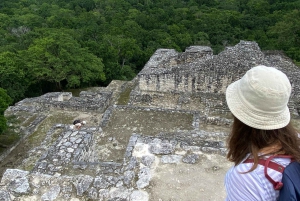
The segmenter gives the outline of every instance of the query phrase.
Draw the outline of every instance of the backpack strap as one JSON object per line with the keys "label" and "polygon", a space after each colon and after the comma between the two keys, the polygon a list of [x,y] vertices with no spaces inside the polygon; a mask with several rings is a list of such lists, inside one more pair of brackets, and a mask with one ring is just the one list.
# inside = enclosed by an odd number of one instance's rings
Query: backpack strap
{"label": "backpack strap", "polygon": [[[284,171],[285,167],[281,165],[271,161],[274,158],[290,158],[292,159],[294,157],[287,155],[273,155],[266,159],[259,159],[258,164],[259,164],[264,166],[264,173],[266,178],[272,183],[275,190],[279,190],[282,188],[283,184],[281,181],[275,181],[268,175],[267,168],[270,168],[281,173]],[[249,158],[245,160],[244,163],[254,163],[254,159],[250,158]]]}

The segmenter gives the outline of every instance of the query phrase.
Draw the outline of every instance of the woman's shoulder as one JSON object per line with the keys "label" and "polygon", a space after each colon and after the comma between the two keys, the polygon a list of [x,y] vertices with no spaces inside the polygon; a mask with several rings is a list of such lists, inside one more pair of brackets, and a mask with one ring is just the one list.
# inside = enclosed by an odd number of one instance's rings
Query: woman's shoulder
{"label": "woman's shoulder", "polygon": [[289,164],[290,164],[291,160],[290,158],[288,158],[276,157],[272,159],[272,161],[285,167]]}
{"label": "woman's shoulder", "polygon": [[[264,165],[258,164],[257,168],[250,172],[248,172],[251,168],[253,165],[253,163],[247,163],[243,162],[245,161],[244,159],[241,163],[233,167],[232,171],[233,171],[236,173],[246,173],[248,177],[253,177],[262,176],[264,177],[260,177],[265,179],[265,175],[264,171],[265,167]],[[271,159],[271,161],[278,164],[284,166],[282,167],[286,167],[291,161],[291,159],[289,158],[276,157]],[[268,172],[270,171],[274,174],[279,173],[277,174],[281,174],[281,173],[272,169],[268,168]],[[269,156],[265,156],[263,159],[267,160]]]}
{"label": "woman's shoulder", "polygon": [[[254,164],[252,163],[245,163],[243,162],[231,168],[227,173],[225,179],[225,185],[227,190],[232,192],[228,194],[238,196],[234,194],[234,189],[238,189],[240,197],[232,200],[244,200],[242,199],[250,195],[251,199],[250,200],[275,200],[279,193],[275,191],[270,181],[266,178],[264,170],[265,168],[264,166],[259,164],[252,172],[248,172]],[[268,175],[276,181],[281,181],[282,177],[281,173],[272,169],[268,168]],[[290,159],[286,158],[273,158],[272,161],[281,165],[284,167],[290,163]]]}
{"label": "woman's shoulder", "polygon": [[263,173],[263,169],[262,166],[258,165],[257,168],[250,172],[248,171],[252,168],[253,164],[254,163],[243,163],[243,162],[237,165],[232,167],[227,173],[228,174],[237,177],[247,179],[251,177],[256,178],[262,173]]}
{"label": "woman's shoulder", "polygon": [[260,171],[261,167],[257,167],[254,171],[248,172],[251,168],[253,164],[245,163],[241,163],[238,165],[233,167],[226,173],[225,180],[225,186],[227,194],[229,200],[267,200],[264,198],[268,197],[266,194],[265,183],[261,174],[262,173],[263,175],[263,171]]}
{"label": "woman's shoulder", "polygon": [[264,168],[260,165],[256,166],[258,167],[252,171],[249,172],[253,165],[252,163],[241,163],[233,167],[227,172],[226,176],[226,180],[231,181],[235,180],[236,187],[242,185],[247,187],[247,185],[250,186],[257,186],[254,188],[259,189],[264,187],[264,181],[263,183],[264,177]]}

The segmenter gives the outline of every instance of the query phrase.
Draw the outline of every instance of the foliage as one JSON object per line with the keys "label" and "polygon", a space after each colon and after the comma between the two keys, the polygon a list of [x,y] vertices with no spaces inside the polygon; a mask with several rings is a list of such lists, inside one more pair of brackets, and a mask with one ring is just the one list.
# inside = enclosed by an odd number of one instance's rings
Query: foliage
{"label": "foliage", "polygon": [[277,44],[276,48],[284,50],[288,56],[299,62],[300,60],[300,23],[299,18],[300,20],[300,14],[299,10],[294,10],[285,14],[282,19],[269,29],[269,34],[275,38],[276,40],[276,44]]}
{"label": "foliage", "polygon": [[157,48],[172,48],[182,52],[187,47],[193,45],[211,45],[216,55],[227,46],[235,45],[240,40],[255,40],[263,50],[282,50],[297,63],[300,63],[299,14],[300,0],[166,0],[162,1],[156,0],[41,0],[1,0],[0,7],[0,87],[6,89],[8,94],[15,102],[25,97],[39,95],[46,92],[63,90],[69,88],[78,88],[109,84],[112,79],[130,80],[140,71]]}
{"label": "foliage", "polygon": [[[9,125],[7,127],[4,131],[5,132],[0,133],[0,153],[4,151],[9,147],[15,143],[19,140],[21,136],[19,132],[15,130],[17,125],[21,122],[20,121],[15,115],[10,115],[12,116],[7,117],[5,121],[7,121]],[[0,118],[1,120],[1,116]],[[2,122],[4,122],[3,120]]]}
{"label": "foliage", "polygon": [[1,135],[6,128],[7,128],[5,116],[4,118],[4,112],[7,108],[12,102],[12,99],[9,97],[4,89],[0,88],[0,133]]}
{"label": "foliage", "polygon": [[27,73],[25,68],[23,68],[23,63],[22,58],[19,57],[18,54],[11,52],[8,51],[0,53],[0,87],[5,88],[9,96],[15,100],[18,100],[24,98],[25,93],[27,90],[31,82],[34,82],[34,79],[30,79],[28,74]]}
{"label": "foliage", "polygon": [[51,30],[45,30],[44,37],[42,38],[35,39],[28,49],[21,52],[20,53],[24,59],[29,72],[30,72],[35,80],[46,81],[51,83],[55,83],[58,89],[62,89],[61,82],[66,80],[67,84],[67,87],[77,87],[90,84],[94,84],[98,81],[105,81],[105,76],[103,72],[103,65],[101,59],[90,53],[87,48],[81,48],[80,45],[71,35],[60,29],[53,29]]}

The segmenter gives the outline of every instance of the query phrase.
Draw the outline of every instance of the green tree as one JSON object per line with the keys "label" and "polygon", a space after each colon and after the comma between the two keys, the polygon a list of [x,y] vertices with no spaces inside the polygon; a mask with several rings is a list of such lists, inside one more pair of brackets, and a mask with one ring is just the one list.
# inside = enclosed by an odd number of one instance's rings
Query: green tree
{"label": "green tree", "polygon": [[135,70],[133,65],[130,65],[130,61],[136,56],[140,55],[141,50],[137,44],[135,39],[131,38],[127,38],[122,35],[104,35],[102,41],[101,50],[103,57],[105,65],[105,72],[109,80],[114,79],[133,79],[132,75],[135,74],[134,70]]}
{"label": "green tree", "polygon": [[192,44],[192,38],[185,28],[184,26],[180,25],[173,24],[169,26],[168,27],[169,32],[176,44],[177,45],[179,46],[181,51],[185,51],[183,50],[188,46]]}
{"label": "green tree", "polygon": [[198,32],[198,33],[194,35],[193,40],[193,44],[196,45],[210,46],[210,43],[208,34],[207,34],[203,32]]}
{"label": "green tree", "polygon": [[75,20],[75,12],[72,10],[61,8],[60,8],[57,6],[52,6],[52,11],[51,16],[47,18],[47,25],[48,25],[53,28],[74,28]]}
{"label": "green tree", "polygon": [[62,81],[67,81],[67,87],[77,87],[90,85],[97,82],[101,82],[105,80],[105,76],[103,72],[103,64],[101,59],[89,52],[87,48],[82,48],[78,42],[69,34],[66,31],[53,29],[53,30],[45,32],[45,37],[34,40],[33,44],[27,49],[29,50],[22,51],[22,55],[30,72],[34,78],[41,81],[45,81],[56,84],[57,89],[63,89]]}
{"label": "green tree", "polygon": [[295,60],[300,62],[300,23],[299,18],[300,20],[300,14],[299,10],[294,10],[290,12],[289,12],[284,16],[283,17],[281,21],[277,22],[274,26],[269,29],[268,33],[271,37],[276,39],[276,44],[275,48],[284,50],[287,54],[289,56]]}
{"label": "green tree", "polygon": [[74,6],[74,9],[77,5],[79,6],[87,11],[89,11],[93,10],[96,6],[94,1],[92,0],[74,0],[72,1],[71,2],[73,8]]}
{"label": "green tree", "polygon": [[30,75],[28,75],[25,68],[23,68],[24,64],[23,64],[22,60],[17,53],[9,52],[8,51],[0,53],[0,87],[4,88],[7,92],[10,97],[13,98],[14,102],[18,101],[23,98],[29,86],[33,81],[33,79],[30,79]]}
{"label": "green tree", "polygon": [[260,16],[266,15],[269,14],[270,5],[269,4],[267,0],[249,0],[247,4],[248,8],[248,12],[253,15]]}
{"label": "green tree", "polygon": [[14,15],[13,19],[11,20],[15,23],[11,25],[15,26],[13,27],[25,26],[31,29],[32,28],[41,26],[43,24],[44,20],[43,18],[36,14],[31,13],[27,13],[27,14]]}
{"label": "green tree", "polygon": [[[149,48],[149,46],[154,46],[160,48],[170,48],[175,49],[179,51],[180,51],[180,47],[176,44],[176,42],[172,36],[166,32],[162,30],[158,29],[155,29],[148,32],[145,39],[147,40],[149,44],[147,44],[147,48]],[[158,46],[156,45],[154,44],[158,44]]]}
{"label": "green tree", "polygon": [[1,135],[6,128],[7,128],[6,119],[4,116],[4,112],[12,102],[12,99],[7,95],[6,91],[2,88],[0,88],[0,133]]}

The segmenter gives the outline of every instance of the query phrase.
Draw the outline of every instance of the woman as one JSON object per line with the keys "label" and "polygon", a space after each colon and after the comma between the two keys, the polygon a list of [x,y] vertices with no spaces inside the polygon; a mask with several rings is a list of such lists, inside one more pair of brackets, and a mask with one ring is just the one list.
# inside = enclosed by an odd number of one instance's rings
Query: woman
{"label": "woman", "polygon": [[[273,185],[266,177],[264,173],[264,166],[258,163],[259,159],[264,158],[266,159],[274,155],[287,155],[292,156],[295,160],[300,161],[300,143],[297,133],[290,123],[290,114],[287,106],[291,91],[291,85],[286,75],[273,67],[257,66],[248,71],[241,79],[229,85],[226,91],[226,100],[229,108],[234,116],[234,120],[231,132],[228,139],[228,152],[227,157],[230,161],[234,162],[234,166],[227,173],[225,179],[225,186],[227,194],[226,200],[235,201],[274,201],[278,198],[279,190],[275,190]],[[270,161],[272,161],[285,167],[291,162],[291,158],[275,157]],[[268,175],[275,181],[281,181],[282,177],[281,173],[268,167]],[[251,158],[252,162],[246,162]]]}

